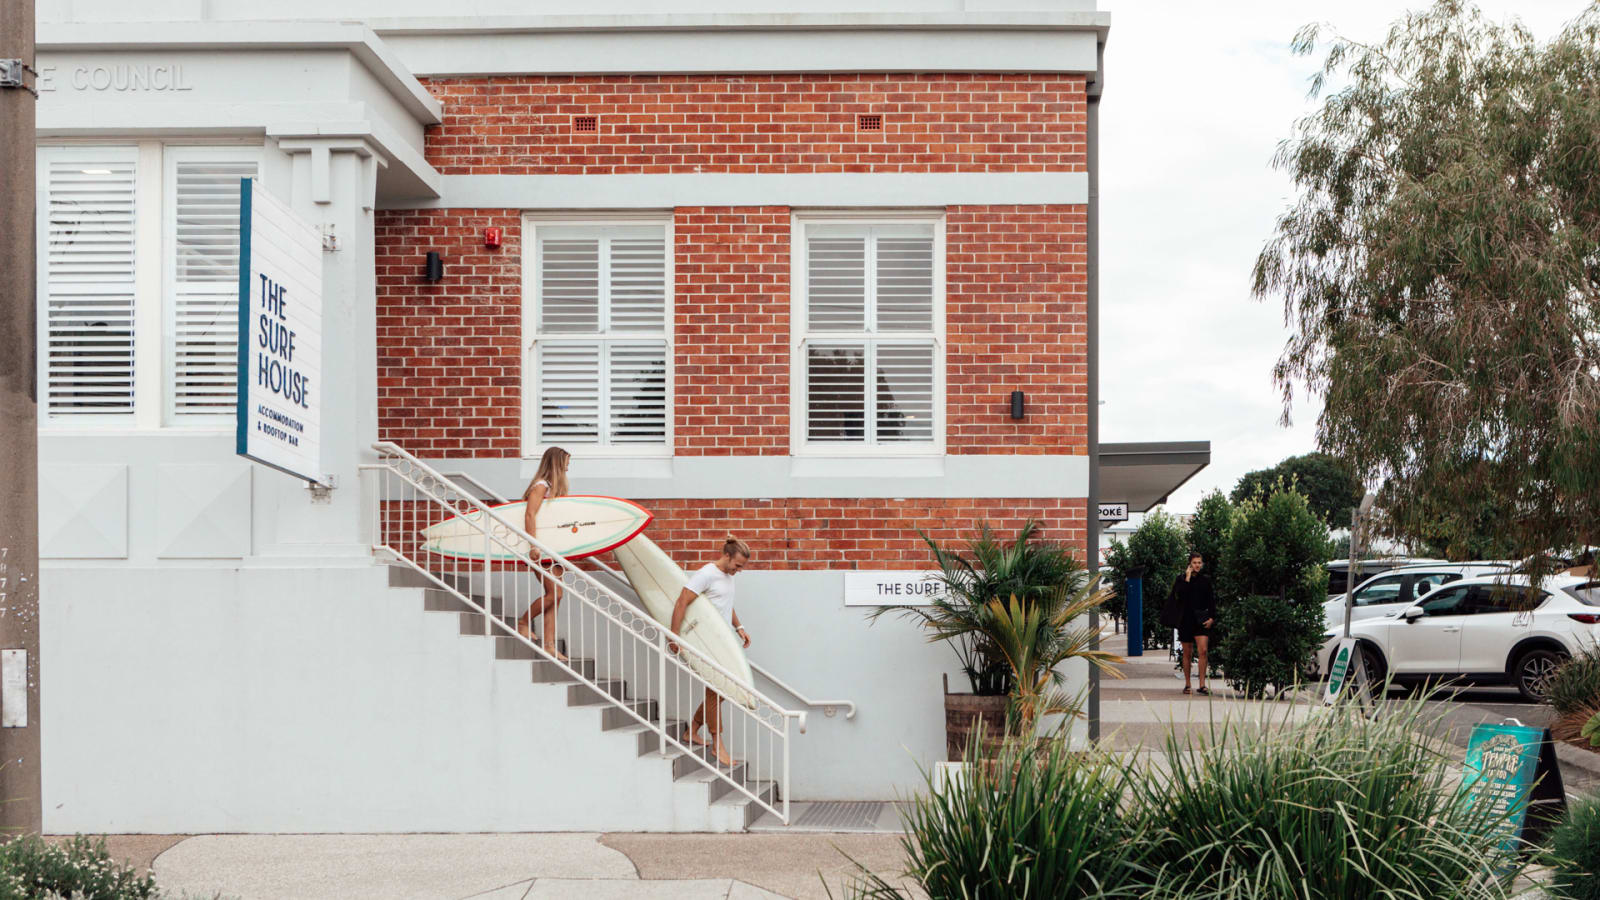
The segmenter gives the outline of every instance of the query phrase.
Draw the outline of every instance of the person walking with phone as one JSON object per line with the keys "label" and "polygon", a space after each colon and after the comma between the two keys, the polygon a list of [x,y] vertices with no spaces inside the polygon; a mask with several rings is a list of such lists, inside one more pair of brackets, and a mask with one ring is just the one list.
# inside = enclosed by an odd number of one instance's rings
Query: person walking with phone
{"label": "person walking with phone", "polygon": [[[1186,568],[1173,584],[1163,609],[1162,622],[1178,629],[1182,652],[1182,661],[1185,685],[1181,693],[1207,695],[1211,694],[1206,685],[1209,643],[1217,615],[1214,588],[1210,577],[1203,573],[1204,559],[1199,552],[1191,552]],[[1191,659],[1197,656],[1199,689],[1191,690]]]}

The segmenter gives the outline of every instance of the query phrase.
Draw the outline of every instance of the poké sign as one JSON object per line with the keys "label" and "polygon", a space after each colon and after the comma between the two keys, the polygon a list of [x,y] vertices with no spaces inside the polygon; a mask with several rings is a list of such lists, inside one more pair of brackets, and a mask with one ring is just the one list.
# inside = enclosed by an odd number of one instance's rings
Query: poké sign
{"label": "pok\u00e9 sign", "polygon": [[236,453],[310,482],[326,483],[320,448],[322,381],[322,255],[320,234],[252,179],[241,179],[238,380]]}
{"label": "pok\u00e9 sign", "polygon": [[885,571],[881,572],[845,572],[845,606],[916,606],[927,605],[946,594],[946,586],[935,578],[936,573],[928,571]]}

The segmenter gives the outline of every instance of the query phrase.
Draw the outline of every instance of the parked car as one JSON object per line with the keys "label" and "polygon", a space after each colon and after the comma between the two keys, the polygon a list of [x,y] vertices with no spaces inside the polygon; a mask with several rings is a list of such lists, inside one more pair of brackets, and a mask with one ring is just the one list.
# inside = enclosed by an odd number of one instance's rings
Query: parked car
{"label": "parked car", "polygon": [[[1549,576],[1536,588],[1525,575],[1468,578],[1442,585],[1399,612],[1355,622],[1351,627],[1370,675],[1379,682],[1386,676],[1398,682],[1441,680],[1474,684],[1511,684],[1531,703],[1542,698],[1545,682],[1562,661],[1583,650],[1600,646],[1600,582],[1590,577],[1563,575]],[[1342,629],[1329,631],[1318,659],[1320,671],[1328,672]]]}
{"label": "parked car", "polygon": [[[1501,562],[1467,562],[1469,563],[1407,565],[1392,569],[1362,582],[1353,593],[1352,621],[1378,617],[1399,611],[1439,586],[1466,578],[1490,576],[1509,572],[1512,564]],[[1324,607],[1327,627],[1342,631],[1345,612],[1345,597],[1331,595]]]}
{"label": "parked car", "polygon": [[1352,581],[1358,585],[1369,578],[1402,566],[1422,564],[1446,564],[1446,560],[1401,557],[1358,560],[1355,578],[1350,577],[1349,560],[1335,560],[1325,564],[1329,574],[1328,597],[1341,596],[1347,592]]}

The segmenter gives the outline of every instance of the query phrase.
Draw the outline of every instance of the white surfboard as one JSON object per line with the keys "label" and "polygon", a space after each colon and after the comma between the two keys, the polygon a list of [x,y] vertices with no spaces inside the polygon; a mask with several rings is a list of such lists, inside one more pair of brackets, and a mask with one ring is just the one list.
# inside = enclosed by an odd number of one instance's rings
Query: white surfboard
{"label": "white surfboard", "polygon": [[[695,599],[688,608],[679,633],[680,641],[700,651],[740,680],[737,684],[690,653],[682,655],[686,664],[726,699],[752,709],[757,705],[750,689],[753,679],[742,640],[710,602],[702,596]],[[688,576],[660,547],[641,534],[612,550],[628,580],[653,618],[669,629],[677,599],[688,581]]]}
{"label": "white surfboard", "polygon": [[[539,508],[533,536],[553,552],[569,560],[580,559],[608,551],[630,540],[652,521],[653,515],[641,506],[624,499],[592,495],[570,495],[546,499]],[[487,552],[490,559],[509,560],[519,558],[515,551],[532,557],[538,555],[528,543],[491,519],[489,525],[498,540],[486,542],[477,524],[483,513],[475,511],[464,516],[452,517],[422,530],[423,550],[451,558],[483,560]],[[524,527],[526,503],[520,501],[492,507],[498,517],[520,528]]]}

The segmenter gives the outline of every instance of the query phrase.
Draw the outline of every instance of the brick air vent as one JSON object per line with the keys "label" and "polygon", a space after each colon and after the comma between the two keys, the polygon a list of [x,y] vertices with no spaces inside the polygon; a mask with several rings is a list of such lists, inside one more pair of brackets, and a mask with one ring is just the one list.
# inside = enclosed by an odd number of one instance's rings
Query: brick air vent
{"label": "brick air vent", "polygon": [[860,114],[858,117],[858,130],[863,131],[881,131],[883,127],[882,114]]}
{"label": "brick air vent", "polygon": [[575,116],[573,119],[573,129],[575,132],[588,133],[594,133],[598,131],[598,118],[595,116]]}

